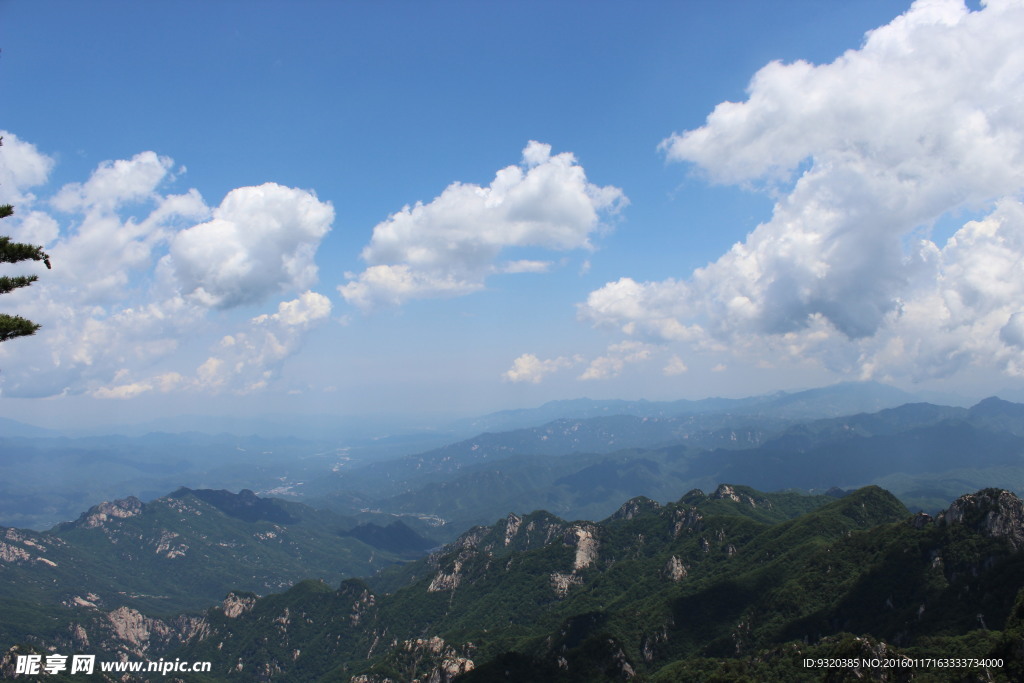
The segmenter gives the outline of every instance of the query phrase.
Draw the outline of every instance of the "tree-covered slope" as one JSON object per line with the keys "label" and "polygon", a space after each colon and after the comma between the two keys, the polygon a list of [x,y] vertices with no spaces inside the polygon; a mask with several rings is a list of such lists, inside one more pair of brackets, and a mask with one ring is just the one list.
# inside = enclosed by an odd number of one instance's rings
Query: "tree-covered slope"
{"label": "tree-covered slope", "polygon": [[[1020,500],[1008,492],[990,490],[963,497],[937,519],[911,515],[892,495],[873,486],[839,498],[760,493],[750,488],[722,485],[711,496],[695,491],[664,507],[648,499],[632,499],[604,522],[566,522],[545,512],[509,516],[490,527],[477,527],[428,559],[408,565],[401,576],[375,582],[377,592],[365,583],[349,581],[336,592],[323,585],[295,589],[297,593],[255,600],[243,611],[219,609],[208,614],[209,636],[181,651],[182,656],[241,664],[245,672],[275,672],[272,680],[349,680],[405,680],[432,674],[446,680],[460,672],[469,680],[500,680],[507,670],[514,680],[619,680],[633,676],[666,677],[681,667],[765,671],[751,663],[762,651],[777,650],[775,667],[800,669],[786,643],[800,642],[805,653],[850,646],[846,634],[864,636],[884,648],[934,647],[935,639],[962,637],[984,627],[993,631],[981,639],[987,652],[1000,644],[1021,587],[1024,516]],[[226,679],[246,676],[224,668],[216,675]]]}
{"label": "tree-covered slope", "polygon": [[348,533],[356,524],[355,520],[295,503],[261,498],[246,490],[238,494],[222,491],[184,489],[146,504],[133,497],[95,506],[74,521],[44,532],[0,528],[0,595],[6,607],[0,614],[0,643],[8,645],[27,636],[42,636],[94,612],[106,614],[124,607],[149,615],[168,615],[187,610],[202,610],[222,599],[228,590],[237,589],[267,593],[283,589],[307,577],[321,577],[333,583],[351,576],[366,575],[399,559],[395,550],[376,547]]}

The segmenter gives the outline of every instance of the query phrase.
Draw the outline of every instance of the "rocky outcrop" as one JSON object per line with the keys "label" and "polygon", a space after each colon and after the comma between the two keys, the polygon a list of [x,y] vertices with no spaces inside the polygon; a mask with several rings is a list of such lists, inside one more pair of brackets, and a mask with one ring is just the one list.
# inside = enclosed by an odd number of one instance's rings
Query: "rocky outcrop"
{"label": "rocky outcrop", "polygon": [[162,530],[159,537],[156,542],[155,554],[164,556],[169,559],[186,556],[185,555],[189,547],[187,544],[175,540],[180,538],[180,534],[166,530]]}
{"label": "rocky outcrop", "polygon": [[1024,502],[1010,491],[990,488],[962,496],[953,502],[945,512],[939,514],[937,521],[940,525],[952,525],[963,524],[988,537],[1005,539],[1015,551],[1024,547]]}
{"label": "rocky outcrop", "polygon": [[228,618],[236,618],[252,610],[258,598],[253,594],[239,594],[232,592],[226,596],[221,605],[224,615]]}
{"label": "rocky outcrop", "polygon": [[0,561],[9,563],[20,562],[26,562],[31,560],[31,555],[23,547],[12,545],[0,541]]}
{"label": "rocky outcrop", "polygon": [[573,570],[577,571],[592,565],[597,558],[599,546],[596,526],[591,524],[575,524],[568,529],[563,537],[563,542],[567,545],[576,545],[576,551],[574,559]]}
{"label": "rocky outcrop", "polygon": [[[459,676],[474,670],[474,661],[467,656],[473,651],[474,647],[470,642],[458,649],[437,636],[429,638],[420,638],[402,641],[395,646],[392,665],[395,669],[404,672],[404,677],[400,680],[412,683],[450,683]],[[362,674],[350,678],[350,683],[400,683],[394,679],[378,674]]]}
{"label": "rocky outcrop", "polygon": [[582,577],[576,575],[575,572],[567,573],[553,572],[550,576],[551,585],[557,595],[561,598],[566,596],[573,585],[581,585],[583,581]]}
{"label": "rocky outcrop", "polygon": [[510,512],[506,520],[504,540],[504,546],[508,547],[515,537],[519,529],[522,522],[522,518]]}
{"label": "rocky outcrop", "polygon": [[642,513],[657,511],[661,507],[659,503],[643,496],[639,496],[629,500],[621,506],[611,517],[612,520],[630,520]]}
{"label": "rocky outcrop", "polygon": [[101,527],[110,520],[133,517],[141,514],[145,506],[139,499],[133,496],[127,498],[116,500],[112,502],[104,502],[91,508],[79,518],[78,524],[85,528],[94,528]]}
{"label": "rocky outcrop", "polygon": [[686,577],[688,573],[686,567],[678,557],[673,555],[666,564],[663,570],[663,575],[667,578],[673,581],[679,581]]}
{"label": "rocky outcrop", "polygon": [[452,564],[451,570],[447,572],[442,570],[437,573],[427,588],[427,592],[436,592],[454,590],[458,587],[461,582],[462,578],[461,572],[462,568],[462,559],[455,559]]}
{"label": "rocky outcrop", "polygon": [[699,531],[703,529],[703,514],[694,507],[681,507],[674,510],[672,514],[673,526],[673,537],[677,539],[684,530],[688,530]]}
{"label": "rocky outcrop", "polygon": [[120,607],[108,613],[99,612],[90,620],[69,625],[67,640],[56,643],[61,648],[81,650],[93,649],[124,658],[145,658],[205,637],[209,632],[209,625],[204,617],[180,615],[167,620],[148,617],[136,610],[128,607]]}
{"label": "rocky outcrop", "polygon": [[64,542],[55,538],[46,540],[34,533],[12,528],[0,528],[0,552],[0,563],[24,564],[31,562],[40,562],[55,568],[58,564],[41,554],[47,552],[48,546],[53,545],[61,546]]}
{"label": "rocky outcrop", "polygon": [[721,484],[710,497],[712,499],[727,499],[739,503],[747,504],[751,507],[757,508],[760,504],[772,508],[771,503],[766,499],[756,499],[748,494],[737,491],[735,487],[727,484]]}

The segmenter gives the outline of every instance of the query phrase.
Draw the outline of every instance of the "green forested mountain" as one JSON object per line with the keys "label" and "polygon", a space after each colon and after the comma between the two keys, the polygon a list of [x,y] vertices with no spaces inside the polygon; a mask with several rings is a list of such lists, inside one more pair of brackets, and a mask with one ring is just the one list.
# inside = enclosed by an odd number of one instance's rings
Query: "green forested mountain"
{"label": "green forested mountain", "polygon": [[750,488],[722,485],[709,496],[695,490],[665,507],[647,499],[632,499],[604,522],[567,522],[545,512],[509,516],[490,527],[475,528],[432,556],[368,583],[349,579],[336,590],[321,582],[304,582],[284,593],[263,598],[236,594],[205,616],[204,634],[173,655],[216,662],[213,680],[327,680],[380,681],[439,680],[544,680],[559,681],[646,680],[822,680],[853,680],[864,672],[815,671],[802,668],[802,658],[883,654],[890,656],[1003,658],[1003,668],[942,670],[928,680],[1019,680],[1021,661],[1024,504],[1010,492],[991,489],[962,497],[939,516],[912,515],[889,493],[872,486],[838,498],[761,493]]}
{"label": "green forested mountain", "polygon": [[5,608],[0,613],[0,644],[5,646],[29,636],[44,637],[67,630],[68,624],[123,610],[150,616],[172,615],[185,610],[203,610],[221,599],[229,589],[241,589],[265,593],[281,590],[305,578],[320,577],[335,584],[346,577],[368,575],[410,551],[409,542],[421,549],[425,541],[406,528],[402,537],[380,532],[374,539],[351,531],[360,527],[356,520],[291,502],[260,498],[247,489],[236,495],[225,491],[179,489],[175,493],[145,504],[133,497],[95,506],[75,520],[43,533],[0,527],[0,594]]}

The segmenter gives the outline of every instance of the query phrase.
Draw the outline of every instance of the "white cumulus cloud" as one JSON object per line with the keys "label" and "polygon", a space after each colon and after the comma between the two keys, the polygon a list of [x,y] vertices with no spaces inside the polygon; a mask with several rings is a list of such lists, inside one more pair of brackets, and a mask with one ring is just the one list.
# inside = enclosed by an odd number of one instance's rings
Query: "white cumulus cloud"
{"label": "white cumulus cloud", "polygon": [[542,379],[548,375],[579,363],[581,359],[577,357],[570,358],[566,357],[559,357],[551,359],[540,359],[536,355],[527,353],[520,356],[515,359],[511,368],[503,374],[503,378],[508,381],[517,383],[521,382],[540,383]]}
{"label": "white cumulus cloud", "polygon": [[54,159],[40,152],[35,145],[22,140],[17,135],[5,130],[0,130],[0,183],[0,204],[13,204],[16,208],[25,209],[35,198],[28,190],[46,182],[54,165]]}
{"label": "white cumulus cloud", "polygon": [[592,360],[585,371],[580,375],[579,379],[584,380],[606,379],[618,376],[628,364],[642,363],[651,359],[657,348],[653,345],[632,340],[627,340],[620,343],[610,345],[605,354]]}
{"label": "white cumulus cloud", "polygon": [[600,228],[602,216],[616,212],[628,202],[620,189],[610,186],[601,187],[588,182],[584,170],[570,152],[552,155],[550,145],[531,141],[523,151],[522,163],[499,170],[489,187],[454,182],[430,203],[407,206],[375,227],[371,240],[360,255],[370,266],[338,289],[348,302],[366,310],[382,304],[398,305],[410,299],[460,295],[481,289],[487,276],[496,272],[539,272],[548,267],[545,261],[517,261],[501,265],[495,263],[501,251],[511,247],[536,247],[559,251],[591,248],[591,236]]}
{"label": "white cumulus cloud", "polygon": [[[300,347],[303,332],[331,311],[327,298],[308,290],[316,278],[315,251],[333,219],[333,208],[306,191],[271,184],[232,190],[218,208],[209,208],[195,189],[179,194],[168,193],[165,187],[175,180],[173,160],[145,151],[130,159],[102,162],[85,182],[67,184],[42,201],[27,191],[45,185],[52,161],[31,145],[6,132],[0,152],[0,187],[5,201],[17,201],[15,216],[4,220],[4,232],[20,240],[46,246],[54,269],[47,271],[41,264],[19,264],[18,269],[40,275],[39,282],[4,296],[5,312],[22,315],[44,326],[32,340],[0,344],[1,387],[5,396],[34,397],[87,393],[99,397],[128,399],[153,391],[208,390],[219,380],[225,388],[252,387],[275,377],[286,358]],[[180,356],[184,347],[223,337],[222,324],[234,324],[209,310],[265,303],[281,293],[299,298],[279,304],[276,312],[258,316],[238,338],[237,349],[214,359],[234,364],[216,373],[212,362],[203,375],[184,371],[195,362]]]}
{"label": "white cumulus cloud", "polygon": [[314,255],[321,239],[326,235],[334,218],[333,206],[319,201],[311,192],[268,183],[257,187],[245,187],[232,190],[214,211],[211,220],[179,232],[172,239],[168,258],[187,297],[204,306],[226,308],[257,302],[279,292],[302,290],[316,282],[317,272]]}
{"label": "white cumulus cloud", "polygon": [[[979,11],[969,11],[960,0],[921,0],[892,22],[867,34],[864,44],[827,64],[772,62],[753,76],[746,101],[720,103],[700,128],[669,136],[661,145],[670,160],[693,163],[713,181],[760,187],[779,196],[771,217],[714,262],[685,277],[657,282],[638,282],[625,278],[594,291],[580,307],[581,318],[654,340],[726,345],[737,354],[817,358],[833,369],[869,376],[942,376],[972,364],[998,364],[1007,371],[1024,365],[1015,347],[1022,245],[1019,200],[1024,184],[1024,50],[1024,4],[1019,0],[991,0]],[[964,211],[990,211],[985,219],[965,225],[947,244],[935,244],[929,233],[936,219]]]}

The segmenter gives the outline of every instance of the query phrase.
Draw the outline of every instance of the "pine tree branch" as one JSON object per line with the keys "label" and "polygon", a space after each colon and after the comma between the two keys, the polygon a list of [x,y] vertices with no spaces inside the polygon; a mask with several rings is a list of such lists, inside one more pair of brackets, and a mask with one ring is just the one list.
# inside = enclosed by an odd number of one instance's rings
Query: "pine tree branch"
{"label": "pine tree branch", "polygon": [[27,286],[38,280],[38,276],[32,275],[30,276],[18,276],[14,277],[0,276],[0,294],[4,294],[12,291],[18,288]]}
{"label": "pine tree branch", "polygon": [[5,236],[0,236],[0,262],[9,263],[15,263],[26,260],[43,261],[47,268],[51,268],[49,257],[42,249],[42,247],[25,243],[12,242],[10,238]]}
{"label": "pine tree branch", "polygon": [[0,314],[0,343],[14,338],[33,335],[41,326],[20,316],[12,316],[4,314]]}

